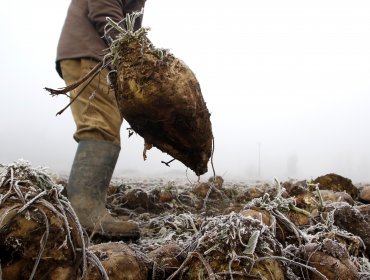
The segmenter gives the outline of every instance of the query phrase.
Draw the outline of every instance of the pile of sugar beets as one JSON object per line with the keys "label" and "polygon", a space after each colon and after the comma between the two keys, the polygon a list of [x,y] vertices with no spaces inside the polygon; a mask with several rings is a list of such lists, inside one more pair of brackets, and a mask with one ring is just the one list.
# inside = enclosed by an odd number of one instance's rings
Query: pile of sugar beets
{"label": "pile of sugar beets", "polygon": [[64,181],[53,179],[43,168],[33,168],[27,161],[18,161],[11,164],[0,166],[0,243],[1,279],[136,279],[295,279],[370,279],[369,249],[370,245],[370,205],[360,201],[359,197],[367,198],[370,185],[354,186],[350,180],[335,174],[329,174],[313,180],[247,184],[242,182],[225,182],[221,177],[215,176],[204,182],[184,182],[161,179],[148,180],[116,179],[110,187],[106,205],[115,216],[127,215],[139,224],[142,232],[142,238],[137,242],[110,240],[104,240],[93,235],[88,236],[82,228],[64,193]]}

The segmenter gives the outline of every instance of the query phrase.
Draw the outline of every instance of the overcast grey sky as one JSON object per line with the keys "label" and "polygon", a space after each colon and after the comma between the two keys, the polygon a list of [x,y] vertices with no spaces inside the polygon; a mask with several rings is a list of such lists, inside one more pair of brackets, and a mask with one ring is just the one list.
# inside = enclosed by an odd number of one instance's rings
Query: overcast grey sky
{"label": "overcast grey sky", "polygon": [[[271,180],[288,178],[307,179],[334,172],[357,181],[370,181],[370,0],[310,0],[269,0],[261,1],[239,0],[229,2],[217,0],[147,0],[143,25],[153,28],[148,35],[157,47],[169,48],[173,54],[186,62],[195,73],[201,85],[203,94],[211,114],[216,145],[214,160],[216,172],[228,179],[238,178]],[[46,166],[57,172],[68,172],[77,146],[72,137],[74,126],[69,110],[56,118],[55,113],[65,106],[68,101],[63,97],[52,98],[42,88],[47,87],[60,87],[65,85],[53,69],[57,41],[70,0],[50,1],[42,0],[30,1],[22,0],[3,3],[0,14],[2,40],[0,46],[1,61],[0,66],[2,98],[0,105],[1,134],[0,141],[0,163],[9,163],[22,157],[35,165]],[[185,176],[185,167],[179,163],[173,164],[171,169],[159,163],[171,157],[154,149],[148,152],[148,161],[142,161],[142,139],[138,136],[127,139],[126,122],[122,129],[123,146],[116,172],[117,176],[137,175],[136,171],[151,176],[179,170],[179,176]]]}

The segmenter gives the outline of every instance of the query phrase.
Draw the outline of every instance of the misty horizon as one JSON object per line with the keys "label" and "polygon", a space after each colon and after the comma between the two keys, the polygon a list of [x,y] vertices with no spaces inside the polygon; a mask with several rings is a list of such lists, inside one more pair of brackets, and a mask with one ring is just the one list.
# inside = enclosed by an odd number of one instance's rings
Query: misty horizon
{"label": "misty horizon", "polygon": [[[222,2],[206,0],[200,2],[195,0],[184,2],[163,0],[146,2],[143,25],[152,28],[148,35],[156,47],[167,48],[190,67],[198,78],[211,118],[215,140],[214,169],[226,180],[260,180],[313,179],[329,173],[335,173],[357,182],[370,182],[370,110],[370,2],[363,0],[353,2],[328,0],[324,1],[297,2],[292,0],[257,2],[239,0],[230,8]],[[69,109],[59,116],[54,115],[68,103],[66,96],[50,97],[43,87],[59,88],[65,85],[55,71],[55,56],[57,43],[67,9],[70,0],[51,2],[42,0],[37,7],[30,2],[25,2],[16,19],[11,11],[18,10],[16,2],[8,2],[2,10],[0,21],[4,27],[3,38],[7,40],[0,47],[3,56],[1,66],[3,99],[0,103],[1,132],[0,143],[0,163],[8,164],[21,158],[30,161],[33,166],[44,166],[57,173],[68,174],[77,145],[73,139],[74,123]],[[142,160],[143,139],[135,135],[129,138],[126,129],[129,125],[125,121],[121,130],[122,148],[114,176],[174,176],[184,178],[195,175],[179,162],[172,162],[170,168],[160,162],[173,159],[154,148],[148,152],[146,161]],[[208,173],[201,177],[206,181],[213,173],[209,163]],[[29,18],[30,11],[33,15],[26,25],[18,19]]]}

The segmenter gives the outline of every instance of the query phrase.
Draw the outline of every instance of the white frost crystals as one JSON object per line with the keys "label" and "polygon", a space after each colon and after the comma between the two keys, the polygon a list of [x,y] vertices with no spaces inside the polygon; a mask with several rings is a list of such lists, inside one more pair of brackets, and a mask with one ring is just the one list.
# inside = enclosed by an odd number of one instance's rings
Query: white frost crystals
{"label": "white frost crystals", "polygon": [[[75,213],[66,197],[61,194],[62,187],[54,182],[44,168],[32,168],[28,161],[20,160],[11,164],[1,165],[0,190],[0,250],[3,252],[1,262],[7,273],[12,270],[13,279],[20,279],[20,275],[29,275],[29,279],[43,279],[46,270],[51,274],[59,274],[60,279],[76,279],[79,275],[82,280],[87,272],[88,263],[98,268],[100,272],[105,272],[100,262],[95,260],[85,243],[86,237]],[[63,277],[59,267],[64,265],[72,267],[63,271]],[[17,269],[17,263],[20,259],[23,265]],[[11,259],[3,257],[7,255],[13,255]]]}
{"label": "white frost crystals", "polygon": [[0,163],[0,188],[7,183],[4,181],[8,181],[12,184],[14,183],[17,187],[21,183],[32,181],[33,183],[31,189],[35,190],[34,187],[39,188],[43,190],[49,190],[55,188],[60,192],[63,188],[62,186],[55,184],[50,176],[47,171],[47,168],[43,167],[39,167],[33,168],[30,162],[23,159],[19,159],[19,160],[7,165]]}

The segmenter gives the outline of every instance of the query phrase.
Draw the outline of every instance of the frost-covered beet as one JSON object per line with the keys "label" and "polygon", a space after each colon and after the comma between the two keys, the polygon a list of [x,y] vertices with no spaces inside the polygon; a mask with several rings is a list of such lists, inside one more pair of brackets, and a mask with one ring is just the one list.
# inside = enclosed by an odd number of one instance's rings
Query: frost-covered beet
{"label": "frost-covered beet", "polygon": [[316,271],[310,271],[310,279],[317,280],[324,278],[317,273],[318,271],[327,277],[327,279],[350,280],[359,279],[359,275],[355,263],[351,259],[345,246],[336,241],[331,239],[325,238],[319,243],[309,243],[305,245],[303,250],[304,254],[304,258],[307,259],[308,264],[317,269]]}
{"label": "frost-covered beet", "polygon": [[[191,69],[182,61],[171,54],[167,50],[155,48],[146,36],[147,30],[143,28],[136,31],[123,29],[116,26],[120,32],[118,39],[114,41],[111,46],[109,55],[113,68],[117,70],[116,85],[116,95],[121,113],[123,118],[127,120],[133,130],[145,139],[144,159],[145,151],[154,146],[178,160],[194,171],[198,175],[204,174],[207,170],[207,165],[212,152],[212,143],[213,137],[209,111],[203,98],[198,81]],[[126,21],[132,20],[128,14]]]}
{"label": "frost-covered beet", "polygon": [[[9,165],[0,165],[0,260],[1,264],[0,279],[45,279],[50,280],[79,279],[85,274],[89,258],[85,243],[85,236],[68,200],[61,193],[62,187],[55,184],[44,170],[32,168],[28,162],[19,161]],[[97,267],[102,270],[101,266]]]}
{"label": "frost-covered beet", "polygon": [[285,266],[278,260],[270,256],[281,256],[282,248],[280,243],[276,239],[266,225],[264,225],[255,219],[245,217],[239,214],[231,213],[230,215],[218,216],[209,219],[202,225],[195,243],[193,251],[189,253],[187,258],[180,269],[168,279],[173,279],[182,273],[182,279],[190,280],[203,279],[253,279],[257,277],[261,277],[261,279],[278,279],[283,280],[285,273]]}
{"label": "frost-covered beet", "polygon": [[[112,242],[108,243],[103,243],[91,246],[89,249],[94,253],[101,262],[104,267],[108,277],[109,277],[109,280],[129,280],[133,279],[138,280],[144,280],[148,279],[148,269],[146,265],[145,258],[138,255],[127,245],[123,243],[119,242]],[[101,276],[98,270],[94,266],[89,270],[88,277],[89,280],[102,280]]]}
{"label": "frost-covered beet", "polygon": [[351,195],[353,199],[357,199],[359,192],[358,188],[355,187],[350,179],[344,177],[334,173],[330,173],[323,176],[320,176],[312,182],[317,183],[320,190],[332,190],[338,192],[342,192],[344,191]]}

